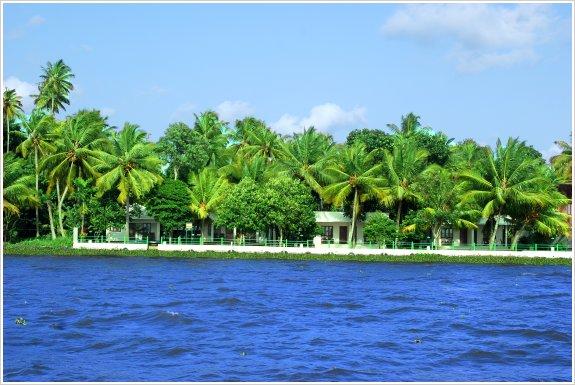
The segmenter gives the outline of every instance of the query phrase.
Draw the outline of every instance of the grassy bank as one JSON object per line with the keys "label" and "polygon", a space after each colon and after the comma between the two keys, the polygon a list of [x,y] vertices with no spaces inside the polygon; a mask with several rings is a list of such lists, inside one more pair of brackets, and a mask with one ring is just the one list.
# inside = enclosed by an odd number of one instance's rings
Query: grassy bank
{"label": "grassy bank", "polygon": [[328,254],[324,255],[316,254],[262,253],[240,253],[236,252],[222,253],[218,252],[164,251],[153,250],[139,251],[117,250],[80,250],[71,248],[71,240],[63,240],[55,241],[48,240],[33,240],[12,244],[5,244],[3,253],[10,255],[45,255],[68,256],[134,256],[180,258],[204,258],[227,259],[266,259],[299,260],[344,261],[374,262],[413,263],[455,263],[478,264],[525,265],[563,265],[570,266],[573,261],[569,258],[548,258],[538,257],[534,258],[497,256],[451,256],[424,254],[414,254],[407,256],[375,255],[342,255]]}

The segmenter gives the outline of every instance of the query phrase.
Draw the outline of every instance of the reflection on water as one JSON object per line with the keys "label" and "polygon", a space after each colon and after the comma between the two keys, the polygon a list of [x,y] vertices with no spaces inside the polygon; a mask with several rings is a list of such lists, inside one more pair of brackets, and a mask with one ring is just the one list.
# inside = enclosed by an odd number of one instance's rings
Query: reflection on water
{"label": "reflection on water", "polygon": [[[569,266],[494,266],[281,261],[185,260],[140,258],[4,257],[4,379],[8,381],[475,381],[571,381],[571,275]],[[26,326],[15,322],[19,316],[26,320]]]}

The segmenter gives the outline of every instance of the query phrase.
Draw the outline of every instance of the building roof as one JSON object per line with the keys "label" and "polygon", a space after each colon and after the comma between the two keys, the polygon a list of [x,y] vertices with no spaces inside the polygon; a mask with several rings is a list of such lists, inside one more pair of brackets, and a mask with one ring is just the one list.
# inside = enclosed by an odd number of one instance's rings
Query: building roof
{"label": "building roof", "polygon": [[321,211],[315,211],[316,222],[323,223],[328,223],[332,222],[334,223],[343,222],[348,223],[352,221],[349,217],[345,216],[343,212]]}

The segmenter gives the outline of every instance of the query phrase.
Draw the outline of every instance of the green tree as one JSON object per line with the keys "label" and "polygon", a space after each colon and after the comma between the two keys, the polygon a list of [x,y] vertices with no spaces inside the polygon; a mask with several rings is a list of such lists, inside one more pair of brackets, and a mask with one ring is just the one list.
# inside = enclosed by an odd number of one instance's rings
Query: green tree
{"label": "green tree", "polygon": [[277,228],[279,232],[279,241],[281,243],[285,235],[288,239],[292,239],[308,240],[316,234],[317,227],[315,220],[314,204],[310,189],[301,182],[292,179],[288,177],[272,178],[264,187],[263,194],[265,198],[265,207],[264,212],[267,213],[265,222],[268,226]]}
{"label": "green tree", "polygon": [[395,124],[387,124],[388,127],[397,135],[405,137],[409,137],[415,134],[421,129],[420,116],[413,114],[415,113],[410,112],[406,116],[402,116],[400,127]]}
{"label": "green tree", "polygon": [[112,137],[112,152],[103,155],[107,170],[97,181],[96,186],[101,194],[116,187],[119,192],[118,201],[125,205],[125,219],[126,233],[129,234],[130,196],[138,200],[155,185],[164,181],[160,175],[160,167],[162,162],[155,154],[154,145],[146,141],[146,133],[138,128],[135,124],[126,123],[121,131]]}
{"label": "green tree", "polygon": [[323,196],[327,202],[332,203],[337,207],[342,207],[348,198],[352,200],[351,236],[351,243],[353,244],[357,241],[356,226],[357,220],[362,208],[362,203],[371,199],[377,199],[382,200],[386,198],[384,189],[385,185],[385,181],[381,176],[382,164],[374,164],[374,151],[367,153],[363,144],[355,144],[351,146],[342,148],[336,157],[337,162],[325,168],[323,175],[328,184],[323,190]]}
{"label": "green tree", "polygon": [[158,142],[157,149],[160,157],[169,165],[168,172],[173,174],[174,179],[187,180],[188,174],[204,167],[210,159],[210,153],[207,148],[207,143],[205,139],[201,138],[197,131],[192,130],[189,126],[181,122],[170,124],[168,128]]}
{"label": "green tree", "polygon": [[395,222],[386,214],[381,212],[377,212],[372,214],[366,219],[363,231],[366,241],[373,242],[379,246],[384,245],[389,241],[397,238],[398,236]]}
{"label": "green tree", "polygon": [[191,187],[190,198],[187,203],[192,211],[202,222],[201,229],[202,237],[206,237],[205,230],[205,219],[215,212],[224,199],[229,188],[227,181],[224,177],[219,177],[216,170],[212,168],[204,168],[201,172],[191,175],[189,181]]}
{"label": "green tree", "polygon": [[281,171],[276,163],[269,164],[266,159],[261,156],[255,156],[248,159],[244,158],[241,153],[237,153],[232,163],[221,167],[218,171],[220,175],[224,176],[232,183],[238,183],[245,178],[250,178],[259,184],[263,183],[273,178]]}
{"label": "green tree", "polygon": [[69,104],[69,94],[74,88],[71,79],[75,77],[70,68],[60,59],[54,63],[48,62],[46,66],[42,68],[41,81],[38,86],[39,93],[35,97],[35,103],[38,108],[46,108],[53,116],[61,110],[65,110],[65,106]]}
{"label": "green tree", "polygon": [[418,220],[411,225],[404,228],[404,231],[414,231],[418,225],[423,230],[431,230],[433,240],[435,245],[441,246],[441,229],[446,227],[457,228],[477,228],[475,222],[480,216],[479,211],[474,209],[468,205],[462,204],[461,199],[462,193],[455,179],[455,175],[447,170],[440,167],[432,167],[427,172],[422,174],[416,188],[417,195],[421,198],[422,206],[417,212]]}
{"label": "green tree", "polygon": [[470,170],[475,168],[477,164],[483,160],[484,154],[488,147],[481,147],[472,139],[466,139],[452,147],[451,155],[448,163],[444,166],[453,172],[460,172]]}
{"label": "green tree", "polygon": [[146,211],[160,223],[165,233],[173,236],[173,230],[183,228],[189,220],[192,211],[189,209],[190,191],[184,182],[178,180],[166,179],[162,184],[152,189],[147,200],[145,205]]}
{"label": "green tree", "polygon": [[357,129],[350,132],[347,137],[346,141],[346,145],[351,145],[356,142],[364,143],[367,152],[378,150],[375,160],[377,162],[381,161],[385,150],[393,151],[394,141],[394,137],[381,130],[375,129]]}
{"label": "green tree", "polygon": [[3,114],[6,125],[7,130],[6,131],[7,134],[6,139],[6,152],[10,151],[10,120],[17,116],[23,112],[22,108],[22,104],[21,97],[17,95],[15,89],[5,89],[3,95]]}
{"label": "green tree", "polygon": [[[103,122],[94,118],[93,114],[82,112],[66,119],[57,131],[58,138],[55,142],[56,150],[44,157],[39,164],[39,169],[47,171],[47,178],[49,183],[48,194],[55,186],[58,193],[58,206],[59,228],[61,235],[65,234],[63,222],[63,204],[69,193],[74,193],[74,179],[79,178],[88,178],[97,179],[100,174],[99,170],[104,166],[102,158],[105,153],[101,149],[108,147],[108,140]],[[64,189],[60,192],[61,186]]]}
{"label": "green tree", "polygon": [[[39,181],[40,175],[39,160],[43,157],[54,152],[56,148],[53,142],[55,138],[54,136],[53,129],[56,123],[53,117],[42,110],[34,109],[30,115],[21,119],[21,124],[24,130],[24,134],[26,138],[15,150],[21,153],[25,158],[33,154],[34,156],[34,165],[35,181],[36,197],[40,197]],[[40,237],[39,208],[37,204],[35,208],[36,237]]]}
{"label": "green tree", "polygon": [[322,188],[320,184],[320,180],[321,170],[325,167],[332,157],[332,153],[334,148],[334,143],[331,136],[321,133],[310,127],[302,133],[298,133],[286,142],[281,145],[280,163],[287,170],[289,175],[303,181],[312,189],[319,194]]}
{"label": "green tree", "polygon": [[19,215],[21,207],[39,204],[37,195],[32,186],[34,179],[32,173],[27,173],[28,169],[24,160],[15,156],[11,153],[5,153],[3,159],[3,211],[5,215]]}
{"label": "green tree", "polygon": [[228,141],[227,135],[227,124],[218,118],[217,112],[207,111],[199,115],[195,115],[194,132],[202,139],[208,155],[208,165],[217,166],[221,165],[220,155],[224,152]]}
{"label": "green tree", "polygon": [[261,189],[252,178],[247,177],[231,189],[219,206],[217,210],[215,224],[219,226],[230,228],[236,228],[239,232],[238,236],[241,240],[247,233],[253,233],[266,230],[266,215],[264,210],[265,206],[265,197],[262,193]]}
{"label": "green tree", "polygon": [[252,130],[246,132],[247,136],[247,142],[238,151],[247,157],[254,157],[258,156],[264,158],[268,163],[272,162],[280,155],[283,141],[280,136],[266,126],[258,125],[252,127]]}
{"label": "green tree", "polygon": [[499,220],[509,212],[510,208],[517,205],[533,207],[541,207],[548,203],[549,196],[539,190],[539,184],[545,182],[544,167],[540,158],[535,158],[525,143],[517,139],[509,138],[505,146],[498,139],[495,151],[488,150],[484,152],[484,163],[477,165],[475,170],[460,172],[459,177],[463,182],[462,188],[464,193],[461,199],[465,202],[474,202],[480,206],[482,218],[493,219],[494,224],[492,228],[489,242],[490,246],[494,246]]}
{"label": "green tree", "polygon": [[572,182],[572,161],[573,157],[572,150],[572,145],[564,141],[556,141],[555,144],[560,147],[561,153],[550,158],[550,162],[554,169],[561,182],[569,184]]}
{"label": "green tree", "polygon": [[404,203],[409,202],[417,203],[421,198],[417,188],[420,175],[427,171],[429,167],[426,162],[428,154],[426,150],[419,148],[416,142],[411,138],[397,138],[393,152],[385,151],[382,170],[387,186],[383,203],[388,206],[397,206],[396,217],[396,228],[400,231],[401,217]]}

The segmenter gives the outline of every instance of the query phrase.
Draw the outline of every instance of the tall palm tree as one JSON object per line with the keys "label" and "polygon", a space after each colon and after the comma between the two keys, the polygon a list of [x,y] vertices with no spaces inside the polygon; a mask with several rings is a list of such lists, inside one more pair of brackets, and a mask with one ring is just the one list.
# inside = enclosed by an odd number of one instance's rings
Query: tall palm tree
{"label": "tall palm tree", "polygon": [[441,229],[448,226],[452,228],[477,228],[475,221],[479,215],[479,211],[468,205],[461,204],[461,193],[454,174],[448,170],[439,166],[433,166],[419,176],[419,180],[416,187],[418,195],[421,197],[420,202],[420,208],[417,212],[416,216],[419,220],[401,229],[405,232],[417,230],[420,225],[424,229],[431,229],[432,236],[435,245],[441,246]]}
{"label": "tall palm tree", "polygon": [[226,179],[217,175],[217,169],[206,167],[199,172],[191,175],[189,182],[190,183],[191,199],[190,207],[193,213],[197,215],[202,222],[201,230],[203,238],[205,237],[204,226],[206,218],[215,210],[225,197],[225,194],[229,185]]}
{"label": "tall palm tree", "polygon": [[208,148],[209,157],[210,159],[208,163],[210,165],[215,166],[219,165],[218,158],[221,152],[225,150],[227,142],[226,132],[227,128],[226,123],[220,120],[216,112],[211,111],[207,111],[199,115],[195,115],[194,131],[204,140]]}
{"label": "tall palm tree", "polygon": [[41,81],[38,86],[39,93],[35,97],[35,103],[37,107],[48,109],[53,116],[61,110],[65,110],[65,105],[69,104],[68,94],[74,89],[71,79],[75,77],[70,68],[61,59],[54,63],[48,62],[46,66],[42,68],[43,72],[41,76]]}
{"label": "tall palm tree", "polygon": [[3,159],[3,210],[6,215],[20,215],[20,207],[27,205],[37,205],[39,201],[35,192],[32,187],[34,176],[24,173],[23,175],[24,165],[24,160],[15,156],[11,153],[5,153]]}
{"label": "tall palm tree", "polygon": [[418,192],[418,179],[420,175],[430,169],[426,162],[427,158],[427,151],[418,147],[415,141],[409,138],[398,137],[394,147],[393,154],[386,150],[384,154],[382,171],[387,184],[386,197],[382,202],[388,206],[393,206],[397,205],[396,224],[398,232],[400,228],[402,212],[404,203],[409,202],[416,202],[420,200],[420,195]]}
{"label": "tall palm tree", "polygon": [[251,130],[246,132],[246,142],[238,151],[248,157],[261,156],[269,163],[273,162],[281,153],[281,147],[283,142],[280,136],[266,126],[257,125]]}
{"label": "tall palm tree", "polygon": [[317,132],[314,127],[310,127],[300,134],[295,134],[292,139],[282,144],[279,160],[283,167],[288,171],[290,175],[304,181],[311,188],[319,194],[321,191],[321,186],[319,182],[321,171],[326,165],[330,161],[334,147],[333,139],[330,136]]}
{"label": "tall palm tree", "polygon": [[241,153],[236,153],[232,163],[223,166],[218,169],[219,174],[227,178],[230,183],[238,183],[244,178],[248,177],[258,183],[263,183],[273,178],[282,171],[276,163],[269,164],[265,158],[261,156],[255,156],[246,160]]}
{"label": "tall palm tree", "polygon": [[79,113],[74,116],[66,119],[57,130],[58,139],[56,143],[56,151],[44,157],[40,163],[40,169],[47,170],[48,186],[50,192],[55,186],[58,192],[62,186],[63,191],[58,198],[59,230],[64,235],[63,217],[62,206],[68,194],[74,191],[74,179],[79,178],[86,179],[90,178],[95,179],[100,176],[100,171],[104,165],[102,158],[105,152],[101,150],[108,146],[108,139],[104,124],[101,120],[94,119],[91,113]]}
{"label": "tall palm tree", "polygon": [[162,182],[160,167],[163,163],[156,155],[153,144],[146,141],[146,133],[134,124],[126,123],[121,131],[112,137],[112,151],[101,156],[106,163],[106,170],[97,181],[96,186],[101,194],[116,187],[119,192],[118,201],[126,206],[126,232],[129,236],[129,222],[130,196],[138,199],[148,192],[153,186]]}
{"label": "tall palm tree", "polygon": [[406,115],[401,117],[401,123],[400,127],[394,124],[388,124],[387,126],[395,133],[399,135],[404,137],[408,137],[414,134],[421,128],[420,117],[411,112]]}
{"label": "tall palm tree", "polygon": [[348,199],[352,199],[351,243],[354,244],[357,239],[355,232],[357,219],[361,211],[361,203],[371,199],[385,199],[385,181],[381,176],[382,164],[374,164],[375,150],[369,153],[365,152],[365,145],[356,143],[350,146],[342,148],[336,156],[336,161],[324,169],[322,176],[328,184],[323,188],[322,195],[328,203],[332,203],[337,207],[342,207]]}
{"label": "tall palm tree", "polygon": [[568,237],[571,235],[570,220],[571,216],[565,212],[561,212],[558,208],[570,203],[572,201],[556,190],[554,191],[549,191],[548,202],[542,206],[536,205],[519,205],[512,210],[512,222],[515,230],[512,238],[511,247],[515,249],[520,238],[528,231],[541,234],[549,237],[556,236],[564,236]]}
{"label": "tall palm tree", "polygon": [[[39,184],[39,177],[40,173],[39,162],[40,158],[52,153],[56,150],[56,146],[52,143],[54,139],[53,129],[55,125],[55,121],[53,117],[42,110],[34,109],[28,117],[22,117],[21,124],[24,129],[24,133],[27,138],[16,148],[25,158],[34,153],[35,182],[36,196],[40,197]],[[35,206],[36,238],[40,235],[39,226],[39,207]]]}
{"label": "tall palm tree", "polygon": [[547,178],[545,174],[541,160],[533,157],[532,153],[525,143],[510,137],[504,147],[498,139],[495,151],[486,150],[484,154],[484,164],[477,164],[478,170],[460,172],[459,177],[462,181],[464,193],[461,199],[465,202],[475,202],[482,208],[482,218],[494,220],[489,241],[490,246],[495,245],[495,239],[500,219],[508,213],[511,207],[516,206],[543,207],[549,202],[549,195],[540,191],[540,184],[546,182]]}
{"label": "tall palm tree", "polygon": [[573,157],[571,144],[561,140],[554,143],[562,149],[561,153],[550,158],[551,164],[555,170],[561,182],[566,183],[571,183],[572,179],[572,161]]}
{"label": "tall palm tree", "polygon": [[10,141],[10,120],[23,112],[22,108],[22,104],[21,97],[17,95],[15,89],[5,89],[3,95],[3,114],[6,124],[7,129],[6,146],[6,151],[7,153],[10,149],[9,145]]}

